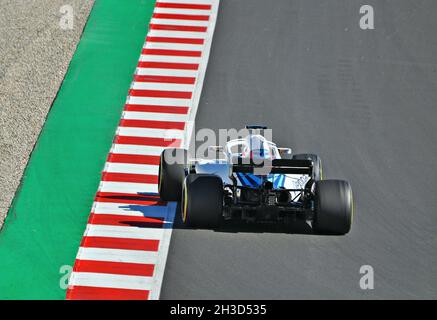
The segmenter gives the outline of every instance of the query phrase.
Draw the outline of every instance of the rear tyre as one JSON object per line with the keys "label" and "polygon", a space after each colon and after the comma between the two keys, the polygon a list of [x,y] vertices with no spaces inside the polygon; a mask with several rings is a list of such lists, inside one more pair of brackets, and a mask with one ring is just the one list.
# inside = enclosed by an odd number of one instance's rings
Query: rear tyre
{"label": "rear tyre", "polygon": [[214,228],[218,227],[222,219],[223,201],[223,183],[221,178],[215,175],[207,174],[191,174],[186,177],[183,185],[181,209],[182,213],[182,220],[185,225],[190,227],[209,228]]}
{"label": "rear tyre", "polygon": [[322,164],[321,160],[319,156],[315,154],[297,154],[293,156],[293,159],[298,160],[311,160],[313,163],[313,170],[312,179],[315,181],[323,180],[323,173]]}
{"label": "rear tyre", "polygon": [[313,222],[313,228],[317,233],[326,234],[344,235],[350,231],[353,218],[353,204],[352,191],[350,185],[347,181],[339,180],[326,180],[322,181],[317,181],[315,187],[315,210]]}
{"label": "rear tyre", "polygon": [[161,199],[165,201],[180,201],[182,193],[182,187],[185,176],[185,169],[187,162],[187,150],[176,148],[170,148],[165,150],[161,153],[159,169],[159,174],[158,191]]}

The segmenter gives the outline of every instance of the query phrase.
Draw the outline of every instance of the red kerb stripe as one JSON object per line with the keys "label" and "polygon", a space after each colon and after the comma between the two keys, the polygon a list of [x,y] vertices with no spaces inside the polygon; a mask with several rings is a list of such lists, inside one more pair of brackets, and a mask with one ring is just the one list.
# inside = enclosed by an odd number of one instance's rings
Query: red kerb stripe
{"label": "red kerb stripe", "polygon": [[201,51],[180,50],[160,49],[151,49],[145,48],[141,51],[143,55],[155,55],[176,56],[181,56],[196,57],[200,57],[201,55]]}
{"label": "red kerb stripe", "polygon": [[125,193],[107,192],[97,192],[96,196],[101,197],[129,197],[140,198],[144,200],[159,200],[159,196],[158,195],[150,194],[139,194]]}
{"label": "red kerb stripe", "polygon": [[141,183],[145,183],[156,184],[158,183],[158,176],[154,175],[141,174],[121,173],[107,172],[103,172],[102,175],[102,181],[115,182]]}
{"label": "red kerb stripe", "polygon": [[211,5],[203,4],[198,4],[178,3],[173,3],[161,2],[157,2],[154,7],[171,8],[189,9],[204,10],[211,10]]}
{"label": "red kerb stripe", "polygon": [[159,37],[147,36],[146,41],[152,42],[156,42],[175,43],[192,44],[196,44],[201,45],[204,43],[204,39],[198,38],[186,38],[166,37]]}
{"label": "red kerb stripe", "polygon": [[208,21],[209,19],[209,15],[194,15],[178,14],[158,13],[154,13],[152,17],[158,19],[166,19],[185,20],[191,20]]}
{"label": "red kerb stripe", "polygon": [[116,249],[134,250],[153,251],[158,251],[159,245],[159,240],[152,240],[123,238],[103,237],[94,237],[86,236],[82,238],[81,247],[105,248]]}
{"label": "red kerb stripe", "polygon": [[165,76],[164,76],[142,75],[135,75],[134,77],[134,81],[139,82],[150,82],[167,83],[188,84],[194,84],[195,82],[195,77],[185,77]]}
{"label": "red kerb stripe", "polygon": [[163,223],[164,223],[162,218],[158,218],[139,216],[132,216],[109,214],[91,214],[88,221],[89,224],[105,225],[120,226],[147,227],[151,227],[158,228],[162,227]]}
{"label": "red kerb stripe", "polygon": [[108,273],[109,274],[131,275],[136,276],[146,276],[150,277],[153,276],[154,268],[153,264],[124,263],[120,262],[100,261],[84,260],[76,260],[73,271],[78,272]]}
{"label": "red kerb stripe", "polygon": [[176,25],[156,24],[150,24],[149,27],[153,30],[161,30],[178,31],[197,32],[205,32],[207,31],[207,27],[201,26],[186,26]]}
{"label": "red kerb stripe", "polygon": [[114,143],[119,144],[141,145],[154,146],[171,147],[169,146],[175,147],[179,147],[181,143],[181,140],[172,138],[172,139],[157,138],[151,137],[141,137],[123,136],[117,135],[114,140]]}
{"label": "red kerb stripe", "polygon": [[165,206],[167,202],[160,201],[159,197],[158,195],[144,194],[135,194],[121,193],[101,192],[96,193],[95,202],[112,203],[134,204],[136,205],[159,206]]}
{"label": "red kerb stripe", "polygon": [[188,114],[189,107],[166,106],[152,105],[144,105],[130,104],[126,104],[124,109],[125,111],[146,112],[160,112],[165,113],[184,114]]}
{"label": "red kerb stripe", "polygon": [[199,64],[180,63],[176,63],[156,62],[145,61],[141,61],[137,64],[139,68],[152,68],[173,69],[193,70],[197,70],[199,66]]}
{"label": "red kerb stripe", "polygon": [[106,288],[99,287],[77,286],[72,286],[67,289],[66,299],[69,300],[147,300],[149,296],[149,291],[145,290],[124,289]]}
{"label": "red kerb stripe", "polygon": [[175,91],[155,90],[132,89],[128,91],[130,96],[147,97],[176,98],[181,99],[191,99],[192,95],[192,92],[180,91]]}
{"label": "red kerb stripe", "polygon": [[159,165],[160,160],[160,156],[144,155],[122,154],[118,154],[110,153],[107,158],[107,161],[113,163],[123,163],[138,164]]}
{"label": "red kerb stripe", "polygon": [[166,129],[177,129],[182,130],[186,127],[184,122],[159,121],[145,120],[140,120],[122,119],[120,122],[120,126],[125,127],[149,128]]}

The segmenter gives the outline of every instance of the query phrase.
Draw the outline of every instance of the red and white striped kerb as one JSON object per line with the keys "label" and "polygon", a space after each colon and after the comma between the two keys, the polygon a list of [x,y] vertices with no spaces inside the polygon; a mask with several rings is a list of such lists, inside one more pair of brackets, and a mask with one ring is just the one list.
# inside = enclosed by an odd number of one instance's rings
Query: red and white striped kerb
{"label": "red and white striped kerb", "polygon": [[157,194],[159,155],[164,148],[170,145],[187,147],[191,134],[188,124],[195,118],[206,69],[219,4],[219,0],[157,0],[147,35],[119,125],[106,163],[85,232],[78,251],[66,296],[67,299],[159,299],[160,292],[170,240],[176,204],[161,202]]}

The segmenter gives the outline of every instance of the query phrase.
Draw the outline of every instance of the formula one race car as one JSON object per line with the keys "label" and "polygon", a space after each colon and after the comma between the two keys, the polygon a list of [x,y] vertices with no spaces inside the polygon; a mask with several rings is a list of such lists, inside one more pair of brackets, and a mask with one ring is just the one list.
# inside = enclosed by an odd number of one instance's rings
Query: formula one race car
{"label": "formula one race car", "polygon": [[248,134],[245,138],[232,140],[223,147],[213,146],[208,148],[223,156],[212,159],[189,159],[187,150],[175,148],[164,149],[160,158],[158,191],[163,201],[181,201],[182,221],[186,226],[205,228],[217,228],[222,221],[238,219],[248,222],[282,222],[289,223],[299,219],[310,221],[314,232],[328,234],[345,234],[349,232],[353,218],[353,203],[351,187],[347,181],[337,180],[323,180],[321,159],[315,154],[301,154],[291,155],[291,148],[278,148],[274,143],[267,140],[260,132],[267,128],[262,126],[247,126]]}

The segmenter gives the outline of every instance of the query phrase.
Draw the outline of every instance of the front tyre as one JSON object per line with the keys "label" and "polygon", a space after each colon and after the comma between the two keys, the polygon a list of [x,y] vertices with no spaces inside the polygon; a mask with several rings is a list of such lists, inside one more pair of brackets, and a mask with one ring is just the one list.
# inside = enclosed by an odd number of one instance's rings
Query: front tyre
{"label": "front tyre", "polygon": [[207,228],[214,228],[218,227],[222,219],[223,201],[223,183],[221,178],[215,175],[207,174],[189,174],[185,179],[182,191],[182,201],[181,206],[182,216],[182,220],[185,225],[190,227]]}
{"label": "front tyre", "polygon": [[350,231],[353,218],[353,204],[352,191],[350,185],[347,181],[339,180],[325,180],[321,181],[317,181],[315,187],[315,210],[313,222],[313,228],[317,233],[326,234],[344,235]]}

